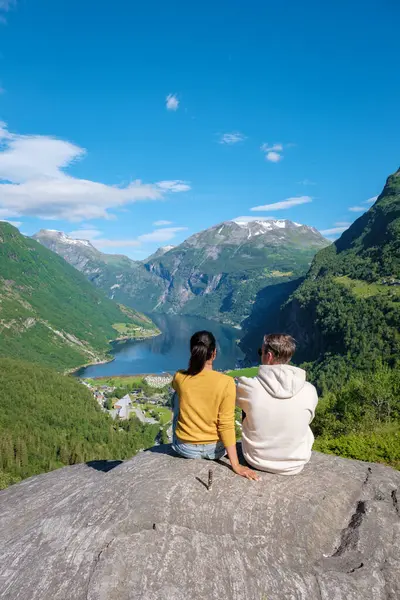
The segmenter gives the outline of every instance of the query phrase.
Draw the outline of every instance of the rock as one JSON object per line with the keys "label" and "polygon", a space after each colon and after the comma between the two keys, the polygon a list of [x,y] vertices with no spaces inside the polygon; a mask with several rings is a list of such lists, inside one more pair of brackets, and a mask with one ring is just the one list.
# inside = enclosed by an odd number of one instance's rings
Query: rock
{"label": "rock", "polygon": [[[288,477],[263,474],[260,482],[250,482],[233,474],[226,462],[191,461],[174,456],[168,446],[158,446],[127,461],[103,461],[70,467],[31,478],[0,493],[0,598],[10,600],[358,600],[394,600],[400,598],[400,473],[387,467],[314,453],[312,460],[299,476]],[[213,471],[212,491],[206,489],[210,467]]]}

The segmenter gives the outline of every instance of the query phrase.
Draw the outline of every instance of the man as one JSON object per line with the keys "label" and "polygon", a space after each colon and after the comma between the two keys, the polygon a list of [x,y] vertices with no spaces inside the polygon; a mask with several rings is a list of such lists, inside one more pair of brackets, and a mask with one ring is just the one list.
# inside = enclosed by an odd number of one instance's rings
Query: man
{"label": "man", "polygon": [[272,334],[264,336],[261,352],[261,365],[255,378],[240,377],[238,382],[237,393],[237,404],[245,414],[242,432],[242,446],[245,459],[253,467],[260,470],[283,475],[294,475],[300,473],[304,466],[310,459],[314,437],[309,425],[313,419],[318,399],[315,387],[306,381],[306,372],[300,368],[288,365],[296,349],[295,341],[291,336],[282,334]]}

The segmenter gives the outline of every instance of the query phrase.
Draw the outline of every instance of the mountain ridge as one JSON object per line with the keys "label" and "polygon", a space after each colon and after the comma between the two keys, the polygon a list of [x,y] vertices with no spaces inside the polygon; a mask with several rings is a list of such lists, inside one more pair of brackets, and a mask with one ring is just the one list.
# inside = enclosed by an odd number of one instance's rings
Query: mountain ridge
{"label": "mountain ridge", "polygon": [[299,356],[304,360],[315,361],[314,372],[322,384],[341,372],[344,378],[351,368],[363,371],[373,370],[383,363],[393,367],[398,364],[400,351],[400,169],[388,178],[383,190],[372,207],[363,215],[333,244],[317,253],[305,279],[282,308],[281,322],[287,324],[293,334],[300,342]]}
{"label": "mountain ridge", "polygon": [[124,260],[113,255],[105,255],[94,248],[72,242],[62,236],[43,230],[33,237],[60,255],[80,270],[96,285],[117,300],[136,307],[141,310],[181,314],[198,315],[235,325],[240,324],[249,314],[258,291],[266,286],[273,286],[279,282],[295,279],[305,274],[316,251],[330,243],[314,228],[282,219],[260,219],[247,222],[226,221],[194,234],[179,245],[162,252],[157,252],[143,261]]}
{"label": "mountain ridge", "polygon": [[7,223],[0,223],[0,355],[25,359],[62,369],[77,367],[85,363],[104,360],[108,353],[110,340],[127,336],[134,337],[140,334],[145,336],[158,331],[149,319],[132,309],[114,303],[88,283],[85,277],[64,260],[34,240],[24,236],[14,227]]}

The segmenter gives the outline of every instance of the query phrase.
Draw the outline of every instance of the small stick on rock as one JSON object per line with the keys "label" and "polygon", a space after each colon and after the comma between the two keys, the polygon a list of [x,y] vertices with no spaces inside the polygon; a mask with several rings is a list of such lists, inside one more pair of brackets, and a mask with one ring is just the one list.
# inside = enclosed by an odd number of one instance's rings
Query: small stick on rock
{"label": "small stick on rock", "polygon": [[209,469],[208,476],[208,485],[207,487],[208,491],[211,491],[213,482],[213,473],[212,469]]}

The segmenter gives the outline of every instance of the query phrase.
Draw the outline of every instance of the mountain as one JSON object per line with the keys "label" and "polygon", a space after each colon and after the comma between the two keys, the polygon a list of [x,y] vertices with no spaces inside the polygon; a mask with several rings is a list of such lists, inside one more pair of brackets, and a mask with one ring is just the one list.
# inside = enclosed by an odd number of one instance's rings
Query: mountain
{"label": "mountain", "polygon": [[147,317],[131,309],[112,302],[90,284],[83,275],[54,253],[35,241],[20,234],[16,228],[7,223],[0,222],[0,355],[24,359],[62,369],[71,368],[89,362],[94,362],[105,358],[109,347],[109,340],[120,337],[146,336],[157,332],[156,328]]}
{"label": "mountain", "polygon": [[171,250],[175,248],[175,246],[173,245],[166,245],[168,246],[161,247],[156,250],[156,252],[151,255],[144,261],[142,262],[148,262],[162,256]]}
{"label": "mountain", "polygon": [[383,190],[373,206],[364,214],[334,243],[317,254],[305,279],[282,309],[281,322],[296,338],[300,344],[298,360],[315,361],[312,368],[315,380],[322,387],[347,378],[354,371],[372,372],[383,364],[394,367],[399,364],[400,346],[400,170],[389,177]]}
{"label": "mountain", "polygon": [[60,232],[40,231],[34,238],[61,255],[113,298],[142,310],[203,316],[236,325],[242,322],[250,313],[259,291],[267,287],[273,297],[275,285],[298,279],[305,274],[315,253],[329,243],[313,228],[286,220],[260,220],[254,221],[227,221],[192,236],[183,243],[162,253],[158,252],[143,262],[103,254],[91,246],[89,242],[72,240]]}
{"label": "mountain", "polygon": [[143,425],[135,419],[115,424],[108,414],[102,411],[90,391],[73,377],[62,375],[48,368],[18,360],[0,357],[0,489],[25,477],[84,461],[111,458],[115,460],[131,457],[140,449],[152,445],[160,427]]}

